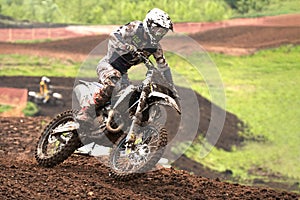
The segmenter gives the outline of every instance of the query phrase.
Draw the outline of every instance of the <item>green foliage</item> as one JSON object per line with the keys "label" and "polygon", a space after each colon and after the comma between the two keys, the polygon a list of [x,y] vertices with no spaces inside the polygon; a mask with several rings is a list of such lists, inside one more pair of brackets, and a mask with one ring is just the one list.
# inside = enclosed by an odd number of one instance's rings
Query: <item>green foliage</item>
{"label": "green foliage", "polygon": [[54,0],[41,0],[43,1],[37,0],[3,0],[1,1],[2,9],[2,14],[5,15],[11,16],[17,19],[24,20],[36,21],[41,22],[46,22],[48,23],[53,22],[58,20],[60,19],[62,15],[57,4],[56,4]]}
{"label": "green foliage", "polygon": [[235,4],[236,4],[237,11],[242,14],[247,13],[251,11],[261,11],[263,8],[268,6],[270,2],[270,0],[237,0]]}
{"label": "green foliage", "polygon": [[212,1],[208,1],[204,3],[203,17],[204,16],[206,16],[206,21],[212,21],[226,19],[230,18],[232,14],[231,10],[228,10],[228,6],[224,5],[226,4],[222,2]]}
{"label": "green foliage", "polygon": [[233,15],[235,17],[257,17],[262,16],[275,15],[293,13],[300,13],[300,1],[298,0],[291,0],[287,1],[277,0],[232,0],[233,3],[237,14]]}
{"label": "green foliage", "polygon": [[27,20],[39,22],[65,23],[82,24],[123,24],[133,20],[143,20],[148,10],[157,7],[169,13],[174,22],[199,21],[214,21],[228,19],[234,17],[253,17],[286,13],[291,13],[300,12],[300,0],[294,0],[285,1],[277,0],[162,0],[158,1],[150,0],[124,0],[120,1],[116,0],[74,0],[66,2],[62,0],[0,0],[0,13],[21,20]]}
{"label": "green foliage", "polygon": [[14,107],[8,105],[4,105],[0,104],[0,113],[2,113],[10,110]]}
{"label": "green foliage", "polygon": [[231,8],[236,9],[237,9],[237,1],[239,0],[225,0],[225,1]]}
{"label": "green foliage", "polygon": [[26,20],[40,22],[84,24],[123,24],[133,20],[143,20],[148,10],[157,7],[169,13],[174,22],[199,21],[214,21],[228,19],[234,17],[253,17],[279,14],[300,12],[300,0],[294,0],[285,1],[279,0],[162,0],[158,1],[150,0],[124,0],[120,1],[116,0],[74,0],[66,2],[63,0],[0,0],[0,13],[4,15],[10,16],[19,20]]}
{"label": "green foliage", "polygon": [[23,112],[25,116],[33,116],[39,112],[38,106],[35,104],[31,102],[27,102],[27,103],[26,107],[21,111]]}
{"label": "green foliage", "polygon": [[143,0],[139,1],[133,0],[112,0],[108,1],[104,0],[74,0],[66,2],[62,0],[9,0],[0,0],[2,7],[2,14],[10,16],[20,20],[26,20],[42,22],[70,23],[89,24],[122,24],[134,20],[143,20],[147,12],[152,8],[157,7],[164,10],[169,13],[174,22],[193,21],[213,21],[227,19],[231,17],[231,11],[228,5],[222,0],[163,0],[159,1],[149,0]]}
{"label": "green foliage", "polygon": [[[23,112],[25,116],[33,116],[39,112],[39,110],[36,104],[32,103],[33,102],[28,102],[26,106],[22,111]],[[0,103],[0,113],[6,112],[12,109],[13,109],[13,107],[9,105],[1,105]]]}

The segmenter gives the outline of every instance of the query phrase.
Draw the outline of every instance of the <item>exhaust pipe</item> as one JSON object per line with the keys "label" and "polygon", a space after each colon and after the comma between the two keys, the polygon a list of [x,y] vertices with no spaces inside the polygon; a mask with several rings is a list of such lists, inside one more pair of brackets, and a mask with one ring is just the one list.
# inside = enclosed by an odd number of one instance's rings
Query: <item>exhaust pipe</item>
{"label": "exhaust pipe", "polygon": [[110,124],[111,124],[112,119],[115,112],[114,110],[110,110],[108,114],[108,119],[106,125],[106,127],[108,131],[113,133],[117,133],[121,131],[124,125],[124,122],[120,124],[117,128],[112,128]]}

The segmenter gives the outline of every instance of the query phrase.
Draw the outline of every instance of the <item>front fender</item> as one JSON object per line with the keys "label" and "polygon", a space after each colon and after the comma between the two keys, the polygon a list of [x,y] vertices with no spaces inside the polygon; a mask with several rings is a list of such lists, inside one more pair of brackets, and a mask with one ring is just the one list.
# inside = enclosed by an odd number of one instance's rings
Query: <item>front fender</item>
{"label": "front fender", "polygon": [[62,99],[63,98],[61,94],[60,93],[56,93],[56,92],[52,94],[53,97],[57,99]]}
{"label": "front fender", "polygon": [[154,91],[150,93],[148,99],[149,97],[149,99],[154,97],[160,99],[159,101],[155,101],[157,102],[164,105],[167,105],[174,108],[180,115],[181,113],[181,111],[178,105],[175,100],[171,97],[163,93]]}

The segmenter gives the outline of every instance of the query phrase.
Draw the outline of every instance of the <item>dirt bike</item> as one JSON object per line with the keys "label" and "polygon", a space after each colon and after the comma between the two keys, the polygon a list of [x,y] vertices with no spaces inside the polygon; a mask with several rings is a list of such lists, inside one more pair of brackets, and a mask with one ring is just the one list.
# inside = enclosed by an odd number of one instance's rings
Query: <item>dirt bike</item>
{"label": "dirt bike", "polygon": [[75,150],[83,145],[91,142],[111,148],[109,156],[109,164],[110,176],[116,179],[122,180],[126,180],[153,169],[162,156],[166,147],[168,132],[160,119],[165,107],[170,107],[181,113],[178,101],[176,89],[168,83],[161,73],[148,58],[141,53],[139,56],[147,68],[146,78],[139,85],[130,85],[113,96],[110,101],[104,106],[100,108],[96,108],[96,114],[93,127],[81,128],[79,123],[74,118],[74,110],[68,110],[55,117],[46,127],[43,131],[36,148],[35,157],[39,165],[47,167],[52,167],[61,163],[69,157]]}
{"label": "dirt bike", "polygon": [[51,89],[46,96],[38,92],[33,91],[29,91],[28,94],[28,100],[33,102],[37,104],[48,104],[53,105],[64,106],[65,104],[62,94],[55,92],[54,93]]}

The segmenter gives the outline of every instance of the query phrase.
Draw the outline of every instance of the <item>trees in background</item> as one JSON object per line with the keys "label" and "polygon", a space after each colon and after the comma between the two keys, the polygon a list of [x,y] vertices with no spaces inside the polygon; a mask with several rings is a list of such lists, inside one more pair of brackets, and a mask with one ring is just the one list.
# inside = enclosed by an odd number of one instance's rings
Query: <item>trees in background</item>
{"label": "trees in background", "polygon": [[192,21],[213,21],[227,19],[231,17],[232,13],[230,7],[222,0],[162,0],[158,1],[148,0],[109,0],[73,0],[69,1],[59,0],[0,0],[1,9],[0,14],[7,15],[19,20],[28,20],[38,22],[72,23],[83,24],[119,24],[128,22],[134,20],[142,20],[147,12],[152,8],[157,7],[162,9],[169,13],[175,22]]}
{"label": "trees in background", "polygon": [[271,0],[225,0],[231,8],[235,9],[238,13],[243,14],[253,11],[260,11],[264,8],[268,6],[270,4]]}
{"label": "trees in background", "polygon": [[263,12],[271,7],[275,9],[282,9],[283,6],[290,5],[289,10],[297,8],[300,1],[296,0],[283,1],[279,0],[158,0],[101,0],[72,0],[68,1],[62,0],[0,0],[0,14],[12,17],[19,20],[26,20],[38,22],[70,23],[83,24],[122,24],[134,20],[142,20],[149,9],[156,7],[161,8],[170,14],[174,22],[197,21],[215,21],[227,19],[236,16],[243,16],[249,13]]}

